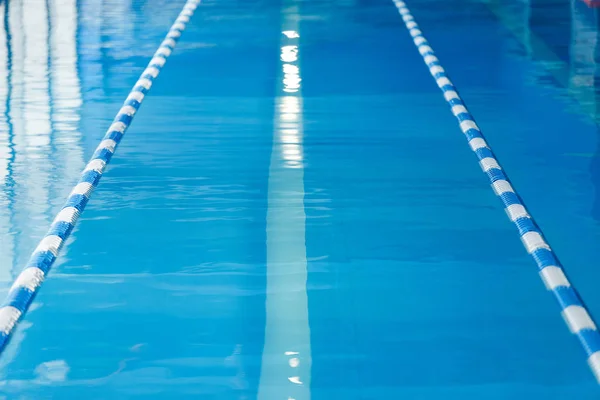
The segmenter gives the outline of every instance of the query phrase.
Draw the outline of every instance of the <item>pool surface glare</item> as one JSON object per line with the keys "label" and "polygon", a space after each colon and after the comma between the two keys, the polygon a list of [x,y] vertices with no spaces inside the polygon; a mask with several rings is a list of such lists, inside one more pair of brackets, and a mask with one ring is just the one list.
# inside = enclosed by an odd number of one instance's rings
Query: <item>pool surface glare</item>
{"label": "pool surface glare", "polygon": [[0,352],[3,350],[18,320],[28,309],[36,293],[57,257],[62,245],[68,238],[85,207],[95,187],[99,182],[105,169],[138,109],[171,53],[185,26],[200,0],[188,0],[186,4],[165,38],[134,86],[90,160],[83,170],[79,181],[72,190],[65,204],[55,218],[48,232],[35,249],[26,267],[18,276],[9,290],[7,298],[0,309]]}
{"label": "pool surface glare", "polygon": [[[0,0],[0,286],[6,299],[0,310],[0,399],[387,399],[597,399],[599,391],[600,339],[593,317],[600,313],[599,270],[592,261],[600,258],[600,153],[596,54],[600,36],[598,11],[579,0],[246,0]],[[562,319],[548,290],[559,301]]]}

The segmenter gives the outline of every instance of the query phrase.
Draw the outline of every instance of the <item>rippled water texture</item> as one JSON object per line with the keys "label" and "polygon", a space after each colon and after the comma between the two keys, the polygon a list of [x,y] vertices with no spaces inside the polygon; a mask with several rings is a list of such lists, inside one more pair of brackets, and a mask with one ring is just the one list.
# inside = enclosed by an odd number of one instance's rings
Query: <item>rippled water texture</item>
{"label": "rippled water texture", "polygon": [[[410,38],[391,0],[205,0],[199,7],[125,137],[69,242],[0,360],[0,399],[258,399],[262,400],[351,399],[596,399],[600,392],[577,341],[565,326],[557,307],[488,184],[446,104]],[[599,15],[579,0],[406,0],[412,12],[592,313],[600,316],[600,245],[600,231],[597,50]],[[4,295],[49,226],[130,89],[183,6],[184,0],[0,0],[0,295]]]}

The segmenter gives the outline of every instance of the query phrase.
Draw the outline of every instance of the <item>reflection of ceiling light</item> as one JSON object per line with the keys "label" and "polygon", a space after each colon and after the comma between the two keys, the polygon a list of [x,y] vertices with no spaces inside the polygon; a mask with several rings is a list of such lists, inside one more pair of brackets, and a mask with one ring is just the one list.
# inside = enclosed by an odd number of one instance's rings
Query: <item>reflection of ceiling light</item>
{"label": "reflection of ceiling light", "polygon": [[281,50],[281,60],[285,62],[293,62],[297,60],[297,56],[298,48],[299,47],[292,45],[288,46],[283,46]]}
{"label": "reflection of ceiling light", "polygon": [[303,164],[297,161],[288,161],[290,160],[286,161],[285,166],[288,168],[295,169],[304,167],[303,166]]}
{"label": "reflection of ceiling light", "polygon": [[282,129],[294,129],[298,128],[298,123],[296,122],[289,122],[281,121],[280,119],[279,128]]}
{"label": "reflection of ceiling light", "polygon": [[300,154],[300,151],[299,146],[292,144],[287,144],[283,145],[283,153],[286,155],[291,156],[295,156]]}
{"label": "reflection of ceiling light", "polygon": [[283,159],[288,162],[298,162],[302,161],[302,159],[301,155],[284,155]]}
{"label": "reflection of ceiling light", "polygon": [[287,162],[298,162],[302,161],[302,156],[298,154],[299,155],[285,155],[285,153],[282,159]]}
{"label": "reflection of ceiling light", "polygon": [[290,144],[299,144],[300,142],[298,136],[287,135],[283,135],[281,138],[281,142],[283,143]]}
{"label": "reflection of ceiling light", "polygon": [[294,96],[286,96],[282,98],[282,99],[280,107],[281,107],[281,111],[285,113],[299,113],[300,111],[300,106],[298,98]]}
{"label": "reflection of ceiling light", "polygon": [[[301,144],[302,143],[301,132],[299,128],[301,117],[301,105],[299,95],[289,95],[280,97],[279,110],[279,142],[281,143],[280,154],[281,158],[284,162],[285,167],[290,168],[301,168],[303,159]],[[300,69],[297,64],[298,60],[298,46],[294,45],[286,45],[281,47],[282,73],[283,71],[282,84],[282,91],[286,93],[295,93],[299,92],[301,85]],[[289,39],[299,38],[298,32],[294,30],[290,30],[281,32]],[[299,362],[294,357],[289,363],[294,363]],[[296,352],[286,352],[286,355],[292,355]]]}
{"label": "reflection of ceiling light", "polygon": [[297,119],[297,114],[295,113],[284,113],[282,114],[281,115],[281,119],[284,120],[289,121],[293,121]]}
{"label": "reflection of ceiling light", "polygon": [[287,37],[291,39],[292,38],[298,38],[299,36],[298,32],[297,32],[293,30],[288,30],[290,31],[283,31],[282,33]]}
{"label": "reflection of ceiling light", "polygon": [[297,74],[296,76],[292,76],[284,78],[283,82],[286,89],[296,89],[296,90],[300,88],[300,79]]}
{"label": "reflection of ceiling light", "polygon": [[288,63],[284,64],[283,65],[283,70],[285,74],[299,74],[299,70],[298,66],[291,64],[286,64]]}

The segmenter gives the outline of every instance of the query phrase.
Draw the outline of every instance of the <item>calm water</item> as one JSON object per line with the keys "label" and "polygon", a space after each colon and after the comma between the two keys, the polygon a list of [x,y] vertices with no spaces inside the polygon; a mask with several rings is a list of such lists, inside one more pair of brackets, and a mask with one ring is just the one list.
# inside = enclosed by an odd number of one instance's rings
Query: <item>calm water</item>
{"label": "calm water", "polygon": [[[450,399],[594,399],[600,393],[576,339],[570,334],[494,194],[414,46],[391,0],[204,0],[133,123],[57,265],[0,360],[0,398],[5,399]],[[600,245],[600,157],[597,66],[598,15],[578,0],[406,0],[413,13],[593,314],[600,315]],[[0,283],[3,296],[61,206],[87,160],[184,2],[161,0],[3,0],[0,9]]]}

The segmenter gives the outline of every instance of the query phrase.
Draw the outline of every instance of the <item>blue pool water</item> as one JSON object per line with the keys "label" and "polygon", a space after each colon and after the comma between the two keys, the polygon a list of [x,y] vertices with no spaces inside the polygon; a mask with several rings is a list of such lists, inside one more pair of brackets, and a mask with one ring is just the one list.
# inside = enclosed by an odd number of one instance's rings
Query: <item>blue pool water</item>
{"label": "blue pool water", "polygon": [[[570,332],[482,172],[391,0],[203,0],[152,88],[51,273],[0,358],[0,399],[475,399],[598,398],[599,389],[576,338]],[[599,14],[579,0],[406,0],[412,12],[512,180],[594,316],[600,315],[600,245],[599,89],[596,77]],[[0,285],[3,297],[50,225],[125,98],[183,6],[183,0],[3,0],[0,11]]]}

